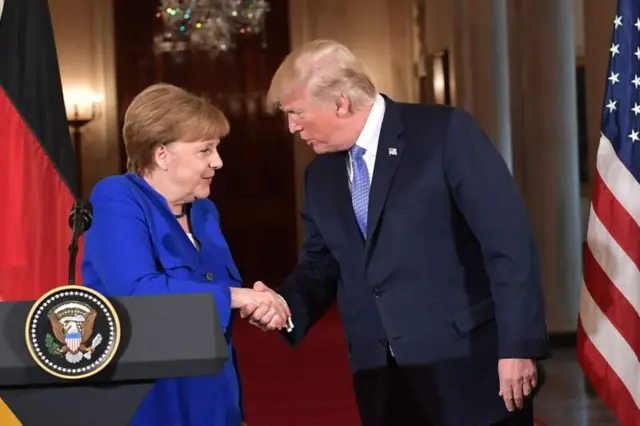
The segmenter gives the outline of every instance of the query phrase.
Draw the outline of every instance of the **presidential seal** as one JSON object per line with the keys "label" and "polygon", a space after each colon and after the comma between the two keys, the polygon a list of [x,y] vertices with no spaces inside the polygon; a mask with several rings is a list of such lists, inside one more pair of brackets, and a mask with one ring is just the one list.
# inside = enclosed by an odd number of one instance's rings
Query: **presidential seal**
{"label": "presidential seal", "polygon": [[119,318],[117,312],[107,298],[94,290],[81,286],[74,285],[61,287],[51,290],[35,302],[27,317],[25,333],[27,347],[36,364],[50,374],[58,378],[76,380],[93,376],[105,368],[111,361],[115,355],[119,346],[121,334]]}

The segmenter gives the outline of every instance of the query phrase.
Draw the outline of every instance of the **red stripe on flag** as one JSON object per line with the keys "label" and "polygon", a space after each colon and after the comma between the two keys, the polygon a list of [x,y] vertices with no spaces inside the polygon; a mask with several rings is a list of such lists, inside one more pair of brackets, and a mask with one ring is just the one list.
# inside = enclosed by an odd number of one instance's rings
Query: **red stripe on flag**
{"label": "red stripe on flag", "polygon": [[590,248],[586,247],[584,259],[584,266],[585,284],[594,301],[609,320],[631,347],[639,359],[640,357],[640,319],[636,310],[604,272],[593,255]]}
{"label": "red stripe on flag", "polygon": [[[3,154],[0,158],[0,169],[4,176],[0,189],[0,196],[4,203],[0,213],[0,298],[6,300],[25,300],[34,299],[51,289],[68,283],[68,247],[72,233],[67,224],[69,212],[73,204],[73,196],[37,140],[4,91],[0,86],[0,116],[2,120],[0,127],[0,138],[3,148]],[[75,276],[80,277],[79,268]]]}
{"label": "red stripe on flag", "polygon": [[640,228],[633,218],[614,196],[603,180],[599,172],[597,170],[594,177],[594,187],[592,205],[600,221],[609,232],[623,250],[631,259],[640,270]]}
{"label": "red stripe on flag", "polygon": [[581,365],[586,376],[598,394],[604,401],[620,422],[621,426],[637,426],[636,419],[640,418],[640,412],[627,388],[590,340],[583,328],[581,321],[579,319],[577,331],[577,354],[578,360]]}

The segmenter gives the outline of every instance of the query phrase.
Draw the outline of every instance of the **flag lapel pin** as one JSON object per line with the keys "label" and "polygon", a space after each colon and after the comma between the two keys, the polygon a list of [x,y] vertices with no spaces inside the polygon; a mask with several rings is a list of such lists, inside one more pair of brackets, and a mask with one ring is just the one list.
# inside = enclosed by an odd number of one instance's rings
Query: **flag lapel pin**
{"label": "flag lapel pin", "polygon": [[388,153],[389,156],[396,156],[397,154],[397,149],[395,148],[389,148]]}

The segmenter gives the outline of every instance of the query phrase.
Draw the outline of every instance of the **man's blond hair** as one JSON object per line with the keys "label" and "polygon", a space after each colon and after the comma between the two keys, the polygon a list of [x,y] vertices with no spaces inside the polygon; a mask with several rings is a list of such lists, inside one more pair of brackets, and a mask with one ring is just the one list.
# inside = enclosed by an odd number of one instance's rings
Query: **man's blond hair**
{"label": "man's blond hair", "polygon": [[333,102],[341,95],[348,97],[354,110],[370,105],[375,101],[376,89],[371,79],[366,72],[362,63],[345,45],[333,40],[314,40],[303,45],[292,51],[281,64],[274,75],[267,97],[268,104],[277,107],[280,103],[302,85],[306,85],[307,92],[311,100],[323,102]]}
{"label": "man's blond hair", "polygon": [[124,118],[123,135],[125,147],[128,158],[127,169],[140,175],[147,173],[154,167],[154,151],[158,146],[178,141],[187,142],[206,141],[224,138],[229,132],[229,123],[223,112],[203,97],[195,95],[181,88],[168,84],[160,83],[149,86],[134,98],[127,110]]}

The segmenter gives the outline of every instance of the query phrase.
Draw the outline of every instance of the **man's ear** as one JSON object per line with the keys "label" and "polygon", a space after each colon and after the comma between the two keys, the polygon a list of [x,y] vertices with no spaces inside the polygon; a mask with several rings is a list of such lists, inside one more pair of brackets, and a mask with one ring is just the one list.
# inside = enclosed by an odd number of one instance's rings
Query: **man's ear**
{"label": "man's ear", "polygon": [[349,117],[352,113],[352,107],[351,102],[349,98],[342,93],[336,100],[336,115],[340,118],[344,118]]}

